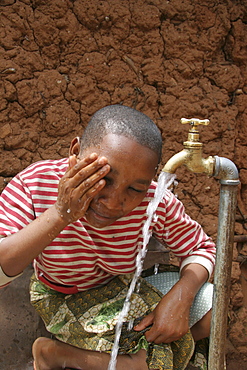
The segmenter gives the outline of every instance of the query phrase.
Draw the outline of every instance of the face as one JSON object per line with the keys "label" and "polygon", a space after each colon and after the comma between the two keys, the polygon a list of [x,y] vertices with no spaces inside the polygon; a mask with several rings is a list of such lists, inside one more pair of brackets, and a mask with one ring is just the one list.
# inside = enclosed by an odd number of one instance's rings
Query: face
{"label": "face", "polygon": [[158,157],[156,153],[150,149],[139,144],[137,142],[122,135],[108,134],[104,138],[101,144],[97,147],[89,147],[80,154],[80,158],[94,152],[107,158],[111,169],[105,178],[105,186],[92,200],[85,216],[88,222],[93,226],[98,228],[102,228],[110,225],[118,219],[126,215],[139,205],[143,199],[155,174],[158,163]]}

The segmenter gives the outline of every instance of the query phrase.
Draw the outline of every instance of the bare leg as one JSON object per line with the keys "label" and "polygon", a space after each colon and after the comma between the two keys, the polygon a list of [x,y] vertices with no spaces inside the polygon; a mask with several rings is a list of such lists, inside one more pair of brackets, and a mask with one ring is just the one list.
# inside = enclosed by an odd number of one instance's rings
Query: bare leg
{"label": "bare leg", "polygon": [[[67,367],[65,366],[81,370],[107,370],[110,358],[109,354],[102,352],[83,350],[61,342],[47,338],[38,338],[33,345],[33,353],[35,364],[35,370],[61,370]],[[141,349],[138,353],[131,355],[119,355],[117,359],[117,370],[137,370],[148,370],[148,367],[146,363],[146,351]],[[208,337],[210,333],[211,309],[204,317],[191,328],[191,332],[195,341]]]}
{"label": "bare leg", "polygon": [[212,314],[211,309],[206,315],[191,328],[191,332],[193,337],[195,341],[197,341],[204,338],[209,337],[210,333],[210,329],[211,317]]}
{"label": "bare leg", "polygon": [[[41,337],[34,342],[33,346],[34,366],[35,370],[61,370],[67,367],[83,370],[107,370],[110,358],[109,354],[102,352],[91,351],[80,349],[56,340]],[[119,355],[117,359],[117,364],[116,369],[119,370],[137,370],[148,370],[148,367],[146,363],[146,351],[141,349],[138,353],[131,355]]]}

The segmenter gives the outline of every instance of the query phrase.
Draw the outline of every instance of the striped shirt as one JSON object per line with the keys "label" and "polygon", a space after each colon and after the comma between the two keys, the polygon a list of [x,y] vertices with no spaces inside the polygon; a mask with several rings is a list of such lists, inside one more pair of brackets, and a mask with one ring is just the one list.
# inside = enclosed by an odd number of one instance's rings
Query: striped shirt
{"label": "striped shirt", "polygon": [[[86,290],[107,283],[115,275],[133,273],[136,268],[136,258],[138,251],[143,246],[143,227],[147,217],[147,207],[150,201],[154,198],[154,194],[157,184],[153,181],[142,202],[126,216],[119,219],[109,226],[99,229],[90,225],[84,217],[68,225],[43,251],[34,261],[34,268],[37,277],[52,288],[65,293],[73,293]],[[2,193],[0,199],[0,237],[4,237],[17,232],[43,213],[47,209],[56,202],[58,191],[58,184],[68,165],[68,159],[41,161],[33,164],[12,179]],[[181,268],[190,263],[198,263],[204,266],[211,274],[213,269],[215,257],[215,246],[211,239],[204,233],[200,225],[189,217],[185,212],[182,204],[170,191],[166,189],[163,200],[158,205],[150,226],[150,231],[161,243],[166,244],[181,261]]]}

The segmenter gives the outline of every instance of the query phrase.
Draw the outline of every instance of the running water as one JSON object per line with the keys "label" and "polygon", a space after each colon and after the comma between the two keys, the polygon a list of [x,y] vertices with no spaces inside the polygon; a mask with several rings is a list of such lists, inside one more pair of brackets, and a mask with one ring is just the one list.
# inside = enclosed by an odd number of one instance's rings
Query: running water
{"label": "running water", "polygon": [[[119,315],[115,330],[115,338],[113,347],[111,353],[111,358],[108,366],[108,370],[116,370],[116,365],[120,338],[124,319],[127,315],[130,307],[130,301],[132,294],[135,290],[136,284],[142,272],[143,262],[147,251],[147,247],[151,234],[149,230],[153,217],[155,217],[155,213],[158,206],[163,197],[165,190],[170,187],[173,182],[175,178],[175,174],[166,173],[162,171],[159,176],[158,180],[158,184],[156,189],[154,198],[152,199],[147,208],[147,219],[143,227],[143,246],[139,251],[136,258],[136,270],[130,285],[122,310]],[[130,330],[132,325],[129,325]]]}

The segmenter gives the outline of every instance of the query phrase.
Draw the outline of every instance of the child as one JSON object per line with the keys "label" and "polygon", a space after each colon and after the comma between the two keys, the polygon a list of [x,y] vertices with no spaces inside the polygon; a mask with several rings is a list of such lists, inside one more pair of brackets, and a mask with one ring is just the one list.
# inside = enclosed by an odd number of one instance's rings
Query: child
{"label": "child", "polygon": [[[4,286],[20,275],[33,260],[35,273],[31,280],[30,290],[32,303],[44,321],[47,329],[58,339],[38,338],[33,345],[34,365],[37,370],[73,368],[86,370],[107,369],[115,335],[114,328],[136,266],[135,259],[143,241],[142,228],[147,217],[146,210],[149,203],[153,198],[156,184],[153,180],[161,157],[162,141],[158,128],[147,116],[131,108],[120,105],[112,105],[101,109],[93,115],[81,139],[72,139],[68,159],[41,161],[30,166],[15,177],[3,191],[0,201],[0,285]],[[119,345],[119,353],[116,369],[154,369],[185,368],[194,349],[192,337],[196,341],[209,335],[212,294],[212,285],[206,282],[212,273],[215,255],[215,246],[198,224],[185,214],[183,206],[168,189],[156,212],[156,216],[151,223],[150,231],[160,242],[164,243],[181,259],[180,274],[164,273],[140,279],[140,289],[133,294],[128,315],[125,320]],[[127,330],[127,323],[134,320],[134,329]],[[177,358],[180,365],[175,364]]]}

